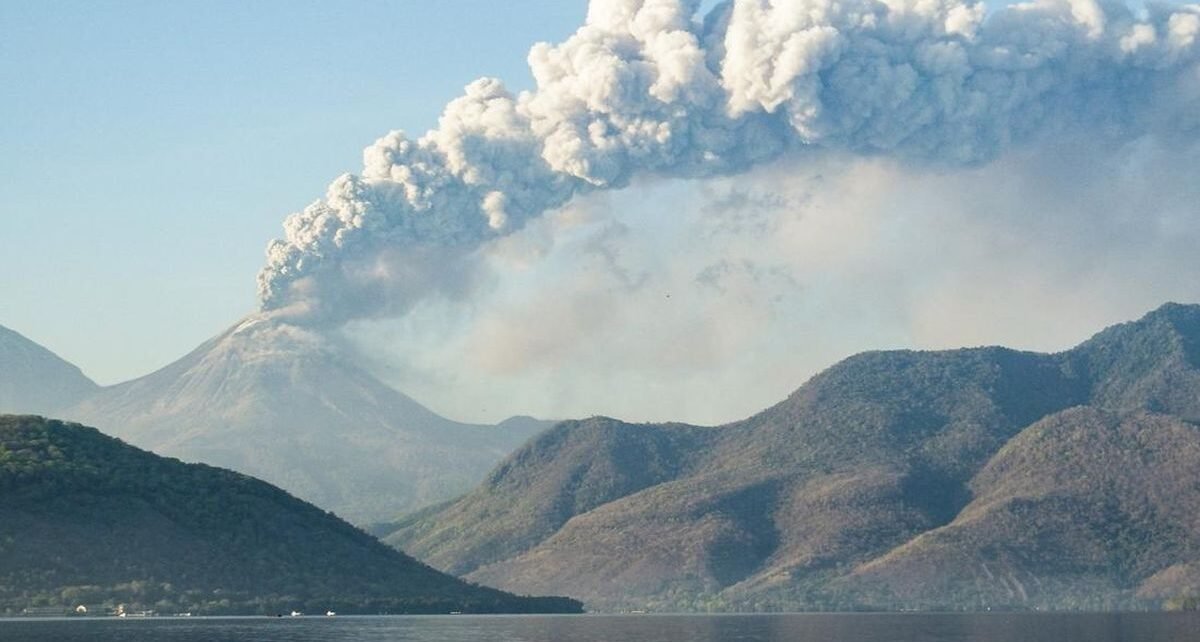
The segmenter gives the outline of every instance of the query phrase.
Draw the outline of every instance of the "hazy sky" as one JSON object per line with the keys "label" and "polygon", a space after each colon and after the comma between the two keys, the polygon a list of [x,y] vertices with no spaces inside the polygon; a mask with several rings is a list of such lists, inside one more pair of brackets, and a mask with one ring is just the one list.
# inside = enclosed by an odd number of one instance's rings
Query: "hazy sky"
{"label": "hazy sky", "polygon": [[[1200,301],[1197,154],[1192,138],[1173,146],[1138,140],[1115,149],[1094,141],[1056,138],[1014,150],[991,162],[951,171],[872,158],[828,157],[815,164],[775,163],[736,177],[698,181],[641,179],[625,190],[588,196],[485,248],[491,282],[464,300],[430,301],[403,318],[355,322],[348,332],[378,357],[375,366],[400,388],[453,418],[483,420],[519,413],[559,416],[605,413],[633,419],[732,420],[779,399],[813,372],[857,350],[899,347],[929,348],[1000,343],[1035,349],[1066,348],[1107,323],[1129,319],[1168,299]],[[525,54],[536,40],[561,41],[582,22],[585,2],[443,0],[427,2],[0,2],[0,149],[0,322],[55,350],[103,384],[135,377],[173,360],[256,308],[254,276],[284,217],[320,197],[333,176],[362,170],[362,148],[392,128],[420,134],[475,77],[498,76],[515,90],[531,86]]]}

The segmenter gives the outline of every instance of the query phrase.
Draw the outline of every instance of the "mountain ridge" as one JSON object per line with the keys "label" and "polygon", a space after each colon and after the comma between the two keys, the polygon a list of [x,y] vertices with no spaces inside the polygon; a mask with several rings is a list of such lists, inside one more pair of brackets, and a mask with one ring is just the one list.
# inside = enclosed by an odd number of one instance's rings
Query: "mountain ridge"
{"label": "mountain ridge", "polygon": [[99,387],[76,366],[19,333],[0,325],[0,388],[0,412],[50,413],[64,407],[69,406],[97,391]]}
{"label": "mountain ridge", "polygon": [[[602,610],[736,610],[882,608],[1035,608],[1144,607],[1149,599],[1200,588],[1192,554],[1150,556],[1137,574],[1122,574],[1117,553],[1086,566],[1002,566],[1004,541],[972,549],[993,567],[1013,569],[1003,588],[973,571],[968,580],[910,582],[920,565],[898,563],[908,544],[934,532],[965,533],[958,521],[991,488],[985,473],[1009,445],[1033,443],[1022,437],[1045,421],[1086,424],[1070,434],[1091,444],[1111,444],[1109,423],[1151,426],[1178,435],[1177,451],[1199,439],[1200,389],[1200,306],[1167,304],[1136,321],[1107,328],[1068,351],[1046,354],[989,347],[942,351],[877,351],[854,355],[815,376],[781,402],[749,418],[714,428],[636,425],[605,419],[559,425],[574,441],[600,440],[590,448],[602,462],[623,443],[610,433],[658,431],[709,431],[703,444],[664,451],[665,467],[690,460],[680,473],[558,520],[542,520],[553,532],[511,543],[493,526],[496,513],[527,500],[527,487],[505,488],[493,476],[463,498],[399,524],[386,540],[437,567],[512,589],[569,593]],[[497,470],[524,466],[523,478],[539,479],[565,455],[531,457],[543,435],[513,454]],[[1141,533],[1150,527],[1125,508],[1106,511],[1103,527],[1114,533]],[[1052,533],[1051,522],[1026,511],[995,533]],[[1105,506],[1108,495],[1064,485],[1069,501],[1058,506]],[[1178,551],[1193,551],[1192,536],[1164,518],[1160,535]],[[1095,591],[1065,591],[1066,584],[1035,575],[1040,567],[1075,574],[1077,583]],[[1093,470],[1087,449],[1059,446],[1072,469]],[[1169,485],[1154,474],[1182,476],[1182,464],[1121,482]],[[1147,441],[1140,452],[1149,460],[1170,462],[1171,452]],[[1196,502],[1200,488],[1176,484],[1181,504]],[[967,540],[955,540],[959,548],[939,555],[963,558]],[[1014,507],[1042,500],[1016,497]],[[1070,531],[1083,545],[1086,529]]]}

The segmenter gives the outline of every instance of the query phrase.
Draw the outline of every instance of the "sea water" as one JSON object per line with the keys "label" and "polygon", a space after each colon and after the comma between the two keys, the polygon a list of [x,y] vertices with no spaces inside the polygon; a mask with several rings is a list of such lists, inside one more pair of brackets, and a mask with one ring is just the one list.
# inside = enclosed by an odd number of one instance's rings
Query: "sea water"
{"label": "sea water", "polygon": [[134,642],[142,640],[172,642],[456,642],[479,641],[516,642],[991,642],[1200,642],[1200,615],[1189,613],[1131,613],[1127,614],[866,614],[559,616],[329,617],[267,618],[164,618],[128,619],[106,618],[0,620],[0,642]]}

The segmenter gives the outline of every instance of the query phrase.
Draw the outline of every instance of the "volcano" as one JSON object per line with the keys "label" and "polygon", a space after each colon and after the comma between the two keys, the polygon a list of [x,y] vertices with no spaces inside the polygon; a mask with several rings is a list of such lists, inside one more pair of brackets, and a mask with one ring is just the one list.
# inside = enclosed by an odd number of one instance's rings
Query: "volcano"
{"label": "volcano", "polygon": [[546,423],[523,418],[510,420],[495,426],[466,424],[443,418],[375,377],[356,363],[355,356],[341,341],[310,329],[258,315],[247,318],[170,365],[141,378],[100,390],[60,415],[95,426],[134,445],[165,455],[232,469],[260,478],[353,522],[369,524],[454,497],[478,482],[486,471]]}

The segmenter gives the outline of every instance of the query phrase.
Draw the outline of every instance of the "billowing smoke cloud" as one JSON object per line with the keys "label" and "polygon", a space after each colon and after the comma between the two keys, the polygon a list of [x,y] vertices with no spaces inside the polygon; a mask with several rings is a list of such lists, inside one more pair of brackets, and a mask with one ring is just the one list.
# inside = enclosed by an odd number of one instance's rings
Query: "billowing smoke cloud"
{"label": "billowing smoke cloud", "polygon": [[346,334],[381,367],[376,371],[408,394],[453,417],[488,422],[518,413],[557,418],[605,414],[630,420],[717,423],[740,419],[783,398],[811,375],[858,351],[886,348],[934,349],[997,344],[1043,352],[1069,348],[1107,325],[1136,318],[1166,301],[1200,302],[1200,179],[1200,140],[1185,146],[1148,137],[1115,147],[1087,138],[1049,140],[1006,153],[995,161],[951,172],[890,159],[846,155],[764,165],[732,178],[640,181],[624,191],[591,193],[484,248],[495,282],[465,300],[427,300],[404,317],[349,323]]}
{"label": "billowing smoke cloud", "polygon": [[476,248],[587,192],[621,187],[641,176],[707,177],[733,174],[774,159],[834,152],[951,166],[986,163],[1008,148],[1064,130],[1121,143],[1155,130],[1194,138],[1200,129],[1200,5],[1152,6],[1143,15],[1092,0],[1043,0],[1009,7],[985,17],[984,5],[945,0],[731,0],[700,18],[697,0],[593,0],[585,25],[561,45],[536,44],[528,57],[537,88],[515,96],[495,79],[480,79],[447,106],[437,128],[415,140],[395,131],[366,149],[363,174],[338,177],[321,200],[287,219],[284,239],[272,243],[258,283],[264,309],[299,309],[331,321],[401,314],[430,293],[452,294],[473,288],[467,264]]}

